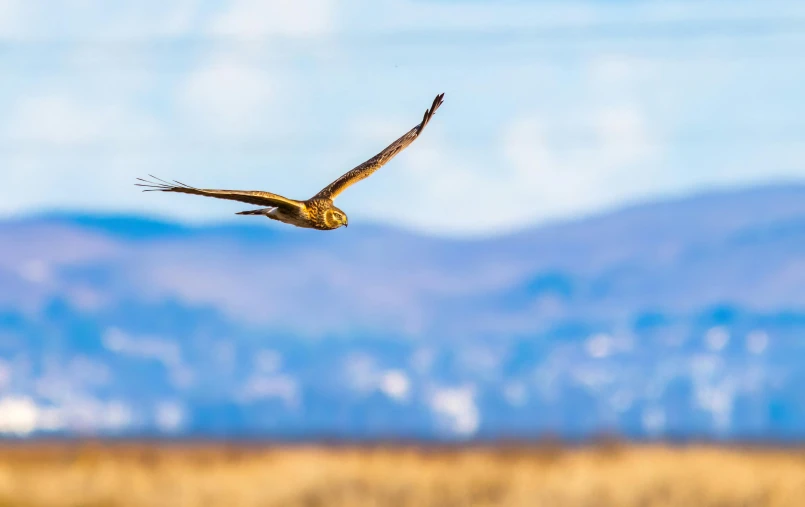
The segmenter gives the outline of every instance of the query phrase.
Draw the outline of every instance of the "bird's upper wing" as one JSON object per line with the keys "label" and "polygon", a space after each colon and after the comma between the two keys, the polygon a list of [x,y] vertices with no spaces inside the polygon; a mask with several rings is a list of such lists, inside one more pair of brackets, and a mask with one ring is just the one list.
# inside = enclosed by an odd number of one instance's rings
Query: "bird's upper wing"
{"label": "bird's upper wing", "polygon": [[320,198],[333,199],[349,186],[369,176],[409,145],[418,137],[433,115],[443,102],[443,93],[436,96],[430,109],[427,109],[421,122],[378,154],[343,175],[319,192],[314,198]]}
{"label": "bird's upper wing", "polygon": [[151,175],[155,181],[151,181],[139,178],[136,179],[144,183],[137,183],[136,186],[146,187],[145,191],[156,191],[175,192],[191,194],[243,202],[256,205],[270,207],[277,207],[287,209],[297,209],[305,207],[302,202],[286,198],[277,194],[261,191],[226,190],[214,189],[200,189],[189,186],[177,181],[170,183]]}

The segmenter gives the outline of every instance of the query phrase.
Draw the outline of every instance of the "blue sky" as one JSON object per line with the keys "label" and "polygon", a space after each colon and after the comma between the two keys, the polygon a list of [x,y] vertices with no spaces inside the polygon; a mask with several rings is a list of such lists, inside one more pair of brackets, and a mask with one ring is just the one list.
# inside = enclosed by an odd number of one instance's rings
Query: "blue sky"
{"label": "blue sky", "polygon": [[684,1],[284,0],[66,1],[0,0],[0,165],[5,182],[0,189],[0,216],[56,209],[145,213],[194,222],[249,219],[232,215],[244,205],[189,196],[141,194],[132,186],[135,177],[151,173],[202,187],[267,190],[305,199],[415,125],[437,92],[446,92],[446,102],[423,137],[376,175],[339,196],[338,204],[355,221],[388,223],[434,234],[457,235],[494,234],[543,222],[587,214],[631,202],[715,187],[795,180],[805,178],[805,4],[797,1]]}

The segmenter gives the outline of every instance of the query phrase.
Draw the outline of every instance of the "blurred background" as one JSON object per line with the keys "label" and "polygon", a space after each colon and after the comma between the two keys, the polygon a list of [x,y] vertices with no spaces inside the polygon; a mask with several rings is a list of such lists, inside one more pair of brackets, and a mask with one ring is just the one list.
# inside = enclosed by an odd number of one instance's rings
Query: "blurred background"
{"label": "blurred background", "polygon": [[[0,0],[0,433],[7,442],[35,442],[41,466],[18,478],[25,450],[0,455],[0,504],[17,505],[16,488],[46,480],[35,472],[60,456],[145,467],[198,458],[167,448],[175,441],[412,443],[474,449],[479,442],[557,442],[553,448],[497,461],[497,449],[438,461],[359,451],[290,451],[277,459],[304,467],[306,480],[334,485],[324,463],[355,463],[353,479],[371,483],[362,466],[389,460],[420,470],[445,465],[444,481],[455,481],[451,459],[470,460],[467,484],[455,483],[430,497],[350,495],[351,486],[296,498],[303,505],[363,505],[595,505],[633,505],[625,498],[600,493],[620,483],[566,446],[612,437],[635,445],[598,450],[607,461],[635,454],[622,477],[657,471],[646,492],[671,470],[686,470],[701,479],[734,463],[732,478],[757,474],[790,457],[805,436],[805,195],[805,4],[794,0],[489,1],[485,0],[251,0],[101,1]],[[148,173],[205,188],[265,190],[304,200],[411,128],[440,91],[446,100],[423,136],[379,172],[340,195],[337,205],[350,215],[350,228],[327,232],[310,231],[234,214],[249,205],[185,195],[140,193],[133,183]],[[800,457],[746,491],[715,485],[713,505],[794,505],[805,496],[805,462]],[[158,439],[144,459],[135,451],[69,451],[41,441]],[[634,496],[635,505],[710,505],[679,476],[655,496]],[[575,479],[567,493],[528,493],[555,465]],[[143,506],[177,494],[192,504],[216,502],[175,484],[143,493]],[[636,444],[644,442],[720,444],[704,458]],[[736,450],[748,443],[787,448],[790,452],[762,458]],[[500,471],[522,462],[528,476],[517,496],[508,492],[516,474]],[[275,475],[240,448],[255,482]],[[273,505],[268,497],[225,497],[229,505]],[[63,496],[26,499],[26,505],[69,505]],[[502,486],[469,487],[498,472]],[[76,493],[75,506],[109,499]],[[390,470],[380,479],[412,483]]]}

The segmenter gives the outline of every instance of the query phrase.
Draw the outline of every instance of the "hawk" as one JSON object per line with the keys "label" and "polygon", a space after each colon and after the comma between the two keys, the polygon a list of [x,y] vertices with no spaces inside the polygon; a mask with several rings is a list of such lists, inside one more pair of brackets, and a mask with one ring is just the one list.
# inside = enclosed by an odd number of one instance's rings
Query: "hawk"
{"label": "hawk", "polygon": [[146,187],[145,191],[177,192],[238,201],[260,206],[261,208],[236,213],[240,215],[262,215],[271,219],[299,227],[323,230],[333,230],[349,224],[346,213],[334,205],[334,199],[347,188],[355,183],[368,177],[417,139],[436,111],[443,104],[443,93],[436,96],[430,108],[425,111],[422,121],[375,156],[347,172],[309,199],[302,201],[291,199],[275,194],[263,191],[255,191],[204,189],[195,188],[177,181],[171,183],[151,175],[155,181],[136,178],[143,183],[136,183],[137,186]]}

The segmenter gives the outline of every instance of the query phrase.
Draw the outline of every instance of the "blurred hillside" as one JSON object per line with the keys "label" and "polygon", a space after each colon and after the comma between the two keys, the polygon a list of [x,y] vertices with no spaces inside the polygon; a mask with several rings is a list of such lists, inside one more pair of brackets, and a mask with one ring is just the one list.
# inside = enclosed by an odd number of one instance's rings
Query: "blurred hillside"
{"label": "blurred hillside", "polygon": [[242,224],[192,228],[138,217],[53,215],[0,222],[0,431],[14,436],[44,433],[298,437],[411,438],[527,437],[553,433],[573,439],[610,431],[634,437],[801,438],[805,436],[805,341],[805,186],[780,186],[710,194],[636,206],[613,213],[488,239],[451,240],[358,223],[330,233],[273,227],[266,219],[244,219]]}

